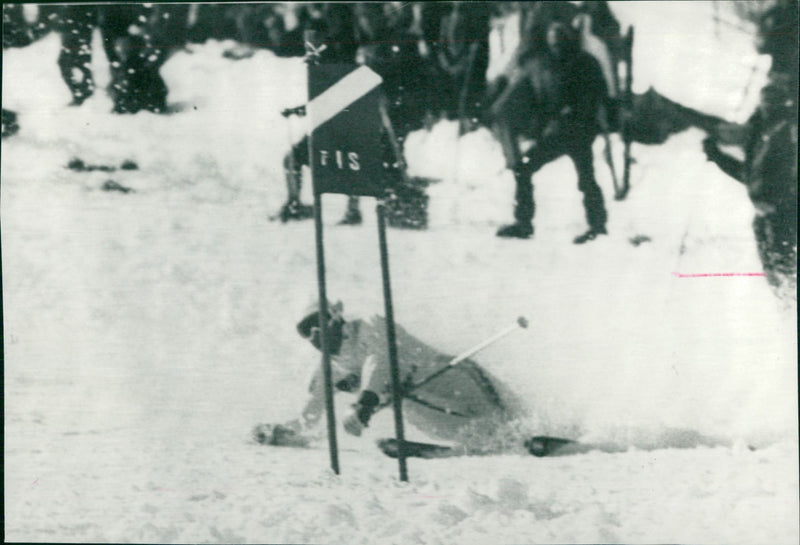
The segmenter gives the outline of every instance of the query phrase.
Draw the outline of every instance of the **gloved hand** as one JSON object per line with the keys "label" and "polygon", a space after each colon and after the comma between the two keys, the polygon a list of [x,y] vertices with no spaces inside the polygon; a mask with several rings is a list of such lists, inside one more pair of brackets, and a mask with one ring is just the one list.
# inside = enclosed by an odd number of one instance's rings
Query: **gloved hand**
{"label": "gloved hand", "polygon": [[362,424],[355,410],[354,410],[348,414],[344,421],[344,427],[346,432],[356,437],[360,436],[365,426],[366,425]]}
{"label": "gloved hand", "polygon": [[345,418],[344,425],[346,431],[352,435],[356,436],[360,436],[364,428],[367,427],[369,420],[374,413],[378,405],[380,400],[377,394],[369,390],[366,390],[362,392],[358,402],[354,404],[352,412]]}

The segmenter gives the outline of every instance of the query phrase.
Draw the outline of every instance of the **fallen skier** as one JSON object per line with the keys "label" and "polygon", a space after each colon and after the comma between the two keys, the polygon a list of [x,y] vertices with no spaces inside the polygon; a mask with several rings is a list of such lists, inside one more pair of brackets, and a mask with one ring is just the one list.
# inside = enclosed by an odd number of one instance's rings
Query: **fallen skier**
{"label": "fallen skier", "polygon": [[[515,421],[526,414],[519,399],[491,374],[467,357],[519,327],[526,327],[527,323],[521,317],[515,326],[495,336],[464,355],[455,358],[445,355],[412,336],[400,326],[396,327],[397,352],[404,400],[403,413],[405,421],[430,437],[456,443],[448,446],[406,442],[406,456],[437,457],[464,454],[479,454],[507,450]],[[343,420],[345,432],[359,437],[376,412],[391,404],[391,386],[385,319],[377,316],[370,320],[345,320],[342,314],[343,305],[329,305],[328,327],[334,391],[354,394],[356,401]],[[262,424],[255,427],[253,437],[258,443],[276,446],[307,446],[312,438],[319,435],[319,424],[324,412],[324,392],[323,373],[320,366],[311,381],[309,397],[300,418],[281,424]],[[314,310],[297,324],[298,333],[320,350],[321,346],[318,310]],[[543,455],[562,443],[536,443],[531,447],[529,439],[525,445],[533,455]],[[393,440],[382,440],[377,443],[387,455],[397,456],[397,443]],[[512,440],[518,448],[522,446],[522,438]]]}

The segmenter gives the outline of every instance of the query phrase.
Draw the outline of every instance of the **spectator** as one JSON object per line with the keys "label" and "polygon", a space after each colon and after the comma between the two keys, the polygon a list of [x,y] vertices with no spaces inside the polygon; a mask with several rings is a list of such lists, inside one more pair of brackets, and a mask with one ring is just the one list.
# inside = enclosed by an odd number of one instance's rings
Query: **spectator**
{"label": "spectator", "polygon": [[[513,169],[516,182],[515,223],[500,228],[496,234],[501,237],[530,238],[534,231],[532,222],[535,210],[533,195],[532,175],[546,164],[563,155],[569,155],[576,168],[589,230],[574,239],[574,243],[581,244],[606,233],[606,213],[603,196],[594,176],[592,143],[597,132],[596,114],[607,95],[605,83],[598,63],[592,56],[580,50],[576,34],[571,28],[557,19],[548,28],[546,36],[546,48],[532,51],[519,58],[524,59],[493,107],[497,133],[504,151],[508,167]],[[533,146],[522,155],[517,140],[519,135],[533,136]]]}

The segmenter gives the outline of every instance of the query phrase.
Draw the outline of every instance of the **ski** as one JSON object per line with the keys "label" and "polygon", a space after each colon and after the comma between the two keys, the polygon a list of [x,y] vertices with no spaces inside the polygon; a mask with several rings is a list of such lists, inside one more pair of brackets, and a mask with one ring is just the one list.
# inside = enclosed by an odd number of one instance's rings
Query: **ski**
{"label": "ski", "polygon": [[[530,454],[536,457],[545,457],[577,454],[587,452],[594,449],[594,446],[580,443],[576,441],[564,438],[547,436],[534,436],[524,442],[524,446]],[[429,443],[409,441],[404,441],[404,457],[413,457],[426,459],[445,458],[467,455],[466,449],[461,446],[452,446]],[[393,458],[398,458],[400,451],[400,443],[395,437],[377,440],[377,445],[384,454]]]}
{"label": "ski", "polygon": [[[463,448],[454,447],[429,443],[405,441],[403,443],[404,448],[403,452],[406,457],[415,457],[427,459],[442,458],[464,455],[465,453]],[[400,443],[395,437],[377,440],[377,445],[383,453],[392,458],[398,458],[400,453]]]}

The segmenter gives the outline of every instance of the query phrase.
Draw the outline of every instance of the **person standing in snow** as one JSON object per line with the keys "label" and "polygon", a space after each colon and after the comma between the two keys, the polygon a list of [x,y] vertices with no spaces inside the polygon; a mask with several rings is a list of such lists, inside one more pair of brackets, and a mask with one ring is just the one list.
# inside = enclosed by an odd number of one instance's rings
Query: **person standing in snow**
{"label": "person standing in snow", "polygon": [[[513,71],[506,87],[492,107],[496,133],[502,146],[508,167],[513,170],[516,181],[514,223],[500,228],[496,235],[502,237],[528,238],[533,235],[533,219],[535,210],[532,179],[533,174],[548,163],[567,154],[574,163],[578,176],[578,188],[583,194],[583,202],[589,230],[573,240],[577,244],[584,243],[606,233],[607,216],[602,192],[595,179],[592,146],[595,136],[598,132],[597,115],[607,96],[606,85],[598,62],[590,54],[581,51],[577,33],[565,23],[557,20],[547,27],[544,47],[537,47],[521,56],[518,67]],[[533,138],[533,145],[524,154],[520,152],[518,138],[521,134]]]}
{"label": "person standing in snow", "polygon": [[114,102],[113,113],[134,113],[143,110],[159,113],[166,113],[167,86],[159,71],[171,54],[184,46],[188,38],[187,21],[189,6],[178,4],[161,5],[133,4],[115,4],[100,7],[98,25],[102,34],[103,46],[111,66],[112,79],[108,91]]}
{"label": "person standing in snow", "polygon": [[442,17],[436,58],[442,84],[442,93],[445,99],[444,104],[448,118],[459,120],[459,135],[463,134],[476,127],[483,110],[487,86],[486,75],[489,64],[489,46],[491,7],[490,2],[452,2],[451,11]]}
{"label": "person standing in snow", "polygon": [[[469,358],[453,366],[419,387],[414,386],[447,366],[452,359],[414,337],[401,327],[396,326],[396,338],[400,376],[404,386],[404,418],[421,431],[439,439],[469,442],[469,448],[481,451],[503,423],[522,415],[522,406],[518,398],[487,371]],[[339,303],[328,307],[328,340],[335,391],[354,394],[358,397],[343,421],[344,428],[351,435],[360,436],[378,410],[391,404],[391,380],[385,318],[376,316],[369,320],[345,320],[342,315],[343,305]],[[325,412],[323,371],[320,365],[311,381],[308,398],[300,418],[283,424],[262,424],[253,429],[253,437],[258,443],[281,446],[305,446]],[[321,350],[319,314],[316,308],[298,323],[297,332]]]}
{"label": "person standing in snow", "polygon": [[[354,64],[356,55],[356,41],[352,8],[346,4],[326,4],[320,17],[308,23],[309,37],[320,43],[315,53],[307,58],[307,62]],[[279,217],[282,222],[309,219],[314,215],[312,205],[303,204],[300,199],[302,183],[302,165],[309,165],[308,138],[304,137],[299,143],[293,145],[284,158],[283,163],[286,175],[287,199],[279,213]],[[287,118],[293,115],[306,116],[305,105],[283,110],[282,115]],[[360,214],[356,222],[354,217],[342,223],[360,223]]]}
{"label": "person standing in snow", "polygon": [[[386,113],[381,139],[384,168],[384,183],[391,190],[389,224],[409,228],[424,228],[427,223],[427,197],[419,187],[414,186],[413,180],[406,180],[403,153],[403,142],[410,131],[421,129],[430,98],[429,74],[418,48],[419,39],[409,31],[406,16],[409,10],[386,3],[358,3],[353,6],[333,4],[324,17],[325,26],[317,31],[321,47],[316,62],[337,62],[367,66],[382,77],[383,103]],[[300,203],[301,167],[308,164],[307,139],[302,139],[283,160],[287,175],[288,198],[278,214],[282,222],[306,219],[312,217],[312,207]],[[350,196],[346,213],[340,224],[357,225],[363,221],[357,196]],[[283,110],[282,116],[305,115],[305,107]],[[354,43],[358,45],[357,49],[340,46]]]}

